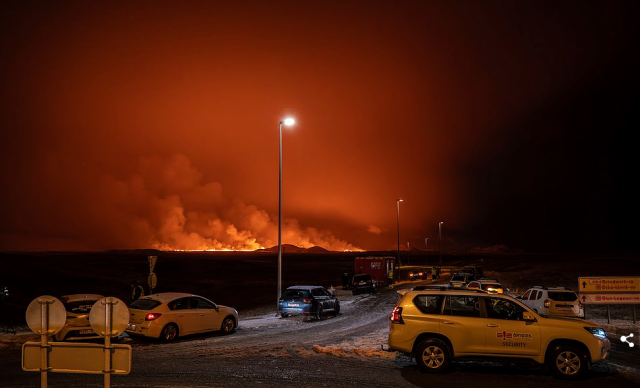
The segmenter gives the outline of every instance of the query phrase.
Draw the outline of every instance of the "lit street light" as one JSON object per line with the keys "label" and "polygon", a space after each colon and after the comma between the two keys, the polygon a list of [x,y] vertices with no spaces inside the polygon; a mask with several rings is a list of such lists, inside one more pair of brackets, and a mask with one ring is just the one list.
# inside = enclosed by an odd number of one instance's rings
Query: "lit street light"
{"label": "lit street light", "polygon": [[287,118],[284,120],[279,122],[279,202],[278,225],[278,264],[277,287],[277,293],[276,316],[278,313],[279,305],[279,301],[281,297],[282,279],[282,257],[281,234],[282,224],[282,128],[283,124],[289,126],[293,125],[295,121],[293,118]]}
{"label": "lit street light", "polygon": [[399,220],[400,206],[400,202],[403,202],[403,199],[399,198],[398,200],[397,198],[397,253],[395,263],[394,278],[394,282],[396,282],[400,279],[399,272],[399,268],[400,246],[400,224]]}

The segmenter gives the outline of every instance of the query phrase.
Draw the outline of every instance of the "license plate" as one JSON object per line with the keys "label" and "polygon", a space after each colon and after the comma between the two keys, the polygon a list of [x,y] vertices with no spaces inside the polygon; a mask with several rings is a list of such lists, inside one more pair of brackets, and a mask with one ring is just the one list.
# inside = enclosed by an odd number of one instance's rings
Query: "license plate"
{"label": "license plate", "polygon": [[91,329],[84,329],[79,331],[79,334],[83,335],[86,334],[92,334],[95,332]]}
{"label": "license plate", "polygon": [[564,312],[571,312],[572,310],[572,308],[561,307],[557,309],[559,310],[557,311]]}
{"label": "license plate", "polygon": [[288,306],[291,307],[299,307],[299,304],[297,303],[288,303]]}
{"label": "license plate", "polygon": [[127,329],[125,330],[135,331],[136,329],[136,325],[127,324]]}

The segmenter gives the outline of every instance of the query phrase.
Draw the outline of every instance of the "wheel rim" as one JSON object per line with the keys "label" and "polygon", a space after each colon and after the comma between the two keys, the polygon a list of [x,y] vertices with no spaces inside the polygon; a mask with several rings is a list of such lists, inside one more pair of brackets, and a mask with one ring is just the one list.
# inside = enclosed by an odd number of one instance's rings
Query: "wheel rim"
{"label": "wheel rim", "polygon": [[573,375],[579,372],[581,368],[581,362],[580,358],[577,354],[570,351],[565,351],[560,353],[556,359],[556,366],[559,371],[563,374],[568,376]]}
{"label": "wheel rim", "polygon": [[165,340],[171,340],[175,339],[177,332],[177,330],[175,326],[173,325],[168,325],[164,330],[164,336]]}
{"label": "wheel rim", "polygon": [[226,333],[228,333],[232,331],[234,327],[234,324],[232,319],[230,318],[226,318],[223,323],[222,330]]}
{"label": "wheel rim", "polygon": [[437,368],[443,365],[445,360],[445,356],[443,350],[438,347],[434,346],[428,346],[424,351],[422,355],[422,359],[425,365],[429,368]]}

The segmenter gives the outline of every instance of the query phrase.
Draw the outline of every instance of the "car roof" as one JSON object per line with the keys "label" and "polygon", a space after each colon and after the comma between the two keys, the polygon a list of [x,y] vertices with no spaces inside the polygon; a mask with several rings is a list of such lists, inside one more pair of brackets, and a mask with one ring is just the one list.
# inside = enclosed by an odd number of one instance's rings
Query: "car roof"
{"label": "car roof", "polygon": [[287,290],[308,290],[318,288],[324,288],[321,286],[301,285],[295,285],[297,286],[292,286],[287,288]]}
{"label": "car roof", "polygon": [[159,293],[150,295],[142,296],[141,298],[158,300],[164,302],[165,302],[185,297],[189,297],[192,296],[197,297],[201,297],[201,296],[188,293],[172,292],[167,292],[163,293]]}

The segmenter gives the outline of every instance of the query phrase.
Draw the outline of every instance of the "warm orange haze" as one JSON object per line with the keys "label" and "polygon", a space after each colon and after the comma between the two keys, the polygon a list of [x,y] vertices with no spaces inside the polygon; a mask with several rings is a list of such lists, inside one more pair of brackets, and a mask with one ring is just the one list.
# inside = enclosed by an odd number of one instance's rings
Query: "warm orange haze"
{"label": "warm orange haze", "polygon": [[416,1],[316,2],[251,1],[233,2],[168,1],[91,3],[6,1],[0,5],[0,187],[0,251],[145,249],[178,250],[255,250],[278,245],[278,122],[292,116],[296,123],[283,129],[282,243],[338,251],[377,250],[469,250],[500,246],[531,252],[637,252],[637,152],[631,134],[639,129],[637,101],[639,63],[637,49],[639,6],[636,2],[461,3]]}

